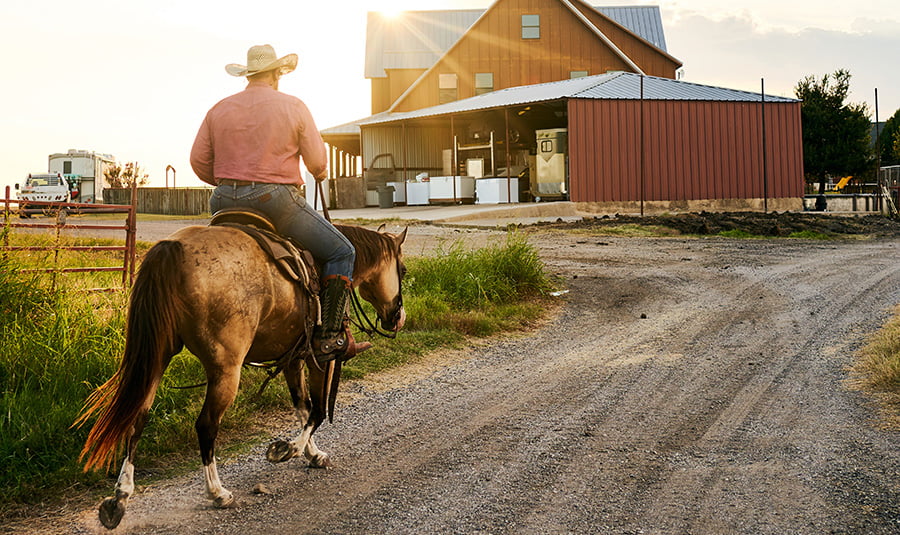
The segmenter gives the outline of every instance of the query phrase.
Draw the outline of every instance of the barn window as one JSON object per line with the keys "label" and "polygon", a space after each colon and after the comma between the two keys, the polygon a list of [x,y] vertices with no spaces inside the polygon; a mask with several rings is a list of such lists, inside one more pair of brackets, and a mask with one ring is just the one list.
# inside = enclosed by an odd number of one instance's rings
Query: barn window
{"label": "barn window", "polygon": [[458,99],[458,79],[456,74],[439,74],[439,103],[442,104],[455,101]]}
{"label": "barn window", "polygon": [[522,15],[522,39],[540,39],[540,15],[530,14],[532,15]]}
{"label": "barn window", "polygon": [[589,73],[585,70],[580,70],[582,71],[570,71],[570,79],[574,79],[578,78],[587,77]]}
{"label": "barn window", "polygon": [[475,94],[480,95],[486,93],[492,92],[494,89],[493,73],[475,73]]}

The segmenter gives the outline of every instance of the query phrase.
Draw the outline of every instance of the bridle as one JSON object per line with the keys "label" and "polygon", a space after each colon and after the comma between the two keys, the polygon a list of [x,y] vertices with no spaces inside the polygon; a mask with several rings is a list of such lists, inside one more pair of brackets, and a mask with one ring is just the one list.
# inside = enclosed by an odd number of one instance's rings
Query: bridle
{"label": "bridle", "polygon": [[[397,337],[397,331],[387,331],[378,327],[377,320],[373,322],[370,317],[366,314],[356,290],[352,289],[350,292],[353,315],[350,320],[357,328],[368,335],[377,334],[384,337],[392,339]],[[396,310],[393,318],[395,326],[403,309],[402,287],[398,292],[398,300]],[[398,285],[402,286],[402,275],[400,265],[399,257],[396,261],[396,267],[398,279]]]}

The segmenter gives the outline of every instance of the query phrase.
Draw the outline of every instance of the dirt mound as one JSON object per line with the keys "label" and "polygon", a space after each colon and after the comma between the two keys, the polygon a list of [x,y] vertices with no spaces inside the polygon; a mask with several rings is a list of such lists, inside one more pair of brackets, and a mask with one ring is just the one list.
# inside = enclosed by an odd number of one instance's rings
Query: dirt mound
{"label": "dirt mound", "polygon": [[697,213],[651,216],[625,216],[621,215],[590,218],[570,223],[552,223],[547,226],[562,228],[599,228],[629,225],[666,227],[681,234],[698,235],[715,235],[728,232],[762,236],[778,237],[823,235],[831,237],[852,236],[864,236],[883,237],[900,236],[900,221],[879,215],[854,216],[840,216],[817,213],[765,213],[742,212],[720,213],[701,212]]}

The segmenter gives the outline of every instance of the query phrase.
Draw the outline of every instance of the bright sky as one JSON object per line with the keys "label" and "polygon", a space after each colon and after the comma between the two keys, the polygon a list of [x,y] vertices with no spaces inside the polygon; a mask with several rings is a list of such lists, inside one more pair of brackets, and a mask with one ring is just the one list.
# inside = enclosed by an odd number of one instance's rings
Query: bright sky
{"label": "bright sky", "polygon": [[[201,185],[190,170],[188,156],[196,131],[207,110],[217,101],[244,88],[244,80],[228,76],[223,69],[226,63],[245,63],[247,49],[254,44],[272,43],[279,55],[295,52],[301,57],[298,70],[282,79],[281,90],[304,99],[322,129],[367,116],[370,110],[369,82],[363,76],[366,11],[487,8],[492,0],[345,0],[326,2],[257,0],[248,3],[229,0],[85,0],[81,2],[47,0],[36,2],[9,2],[0,19],[0,49],[5,50],[0,119],[0,153],[3,165],[0,187],[22,181],[29,172],[46,172],[49,154],[76,148],[111,154],[121,163],[137,161],[150,176],[152,186],[165,186],[167,164],[175,167],[177,186]],[[874,91],[878,87],[880,120],[887,120],[900,106],[900,17],[895,0],[793,0],[660,0],[626,0],[601,2],[596,5],[660,5],[669,53],[684,62],[685,81],[756,91],[765,77],[767,93],[788,96],[801,78],[847,68],[852,73],[850,102],[868,102],[874,119]]]}

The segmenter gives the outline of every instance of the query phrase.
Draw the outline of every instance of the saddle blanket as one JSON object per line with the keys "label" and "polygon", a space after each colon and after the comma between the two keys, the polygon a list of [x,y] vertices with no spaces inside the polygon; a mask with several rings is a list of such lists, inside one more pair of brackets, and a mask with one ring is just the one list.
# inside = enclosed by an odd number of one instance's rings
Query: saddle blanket
{"label": "saddle blanket", "polygon": [[240,230],[251,236],[268,255],[273,259],[285,276],[300,283],[310,291],[312,295],[318,295],[319,289],[319,279],[316,273],[315,262],[310,252],[300,248],[291,240],[268,230],[261,229],[255,226],[230,222],[223,222],[216,225],[230,227]]}

